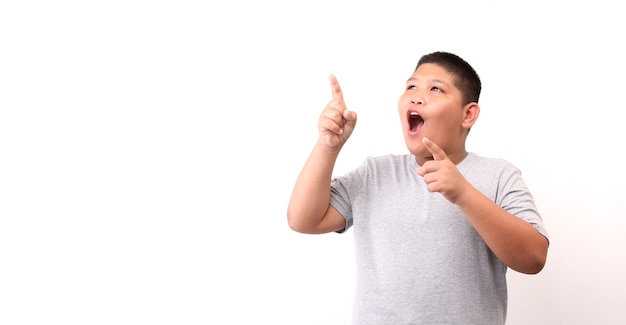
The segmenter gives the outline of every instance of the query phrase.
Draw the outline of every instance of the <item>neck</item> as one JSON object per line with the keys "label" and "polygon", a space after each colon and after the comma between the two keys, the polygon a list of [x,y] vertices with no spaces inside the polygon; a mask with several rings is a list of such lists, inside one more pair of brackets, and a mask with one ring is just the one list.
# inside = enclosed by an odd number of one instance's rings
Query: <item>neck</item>
{"label": "neck", "polygon": [[[454,164],[457,165],[466,158],[468,154],[466,150],[465,149],[449,154],[447,154],[447,158]],[[425,162],[435,159],[431,156],[421,157],[416,156],[416,160],[420,166],[423,166]]]}

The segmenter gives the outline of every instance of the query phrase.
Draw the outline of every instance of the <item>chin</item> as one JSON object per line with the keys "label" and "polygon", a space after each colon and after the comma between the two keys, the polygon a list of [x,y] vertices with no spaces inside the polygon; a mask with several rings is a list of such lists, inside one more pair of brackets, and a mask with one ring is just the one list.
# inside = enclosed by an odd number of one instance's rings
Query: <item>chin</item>
{"label": "chin", "polygon": [[430,153],[426,148],[421,142],[413,141],[407,141],[407,148],[411,154],[415,155],[417,157],[425,157],[430,155]]}

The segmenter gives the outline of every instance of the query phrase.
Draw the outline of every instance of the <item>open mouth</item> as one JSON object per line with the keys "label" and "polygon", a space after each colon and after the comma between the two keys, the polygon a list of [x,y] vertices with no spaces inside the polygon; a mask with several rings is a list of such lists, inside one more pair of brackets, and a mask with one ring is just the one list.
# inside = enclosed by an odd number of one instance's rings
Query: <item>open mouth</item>
{"label": "open mouth", "polygon": [[419,132],[423,126],[424,125],[424,121],[417,111],[408,111],[407,116],[409,128],[409,134],[413,135]]}

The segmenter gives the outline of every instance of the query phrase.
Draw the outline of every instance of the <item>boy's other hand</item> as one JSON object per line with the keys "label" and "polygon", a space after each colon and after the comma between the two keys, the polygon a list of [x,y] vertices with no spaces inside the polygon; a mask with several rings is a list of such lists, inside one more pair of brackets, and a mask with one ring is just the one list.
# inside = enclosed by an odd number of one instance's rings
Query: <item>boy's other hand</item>
{"label": "boy's other hand", "polygon": [[430,160],[426,162],[420,167],[416,171],[424,180],[430,192],[439,192],[448,200],[453,203],[456,203],[463,192],[469,184],[463,176],[458,170],[456,166],[447,156],[444,150],[434,142],[427,138],[423,138],[423,142],[426,147],[432,154],[434,160]]}
{"label": "boy's other hand", "polygon": [[327,104],[320,117],[318,124],[320,139],[324,144],[330,148],[340,148],[345,143],[352,133],[355,127],[357,116],[355,112],[347,110],[344,100],[341,88],[335,76],[331,74],[329,77],[331,86],[332,96],[332,100]]}

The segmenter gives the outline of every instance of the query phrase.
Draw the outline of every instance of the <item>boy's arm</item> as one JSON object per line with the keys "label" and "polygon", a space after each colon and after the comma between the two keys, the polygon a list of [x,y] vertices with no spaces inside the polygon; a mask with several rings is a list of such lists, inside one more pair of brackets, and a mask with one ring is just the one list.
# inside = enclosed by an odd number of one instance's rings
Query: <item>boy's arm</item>
{"label": "boy's arm", "polygon": [[300,173],[294,186],[287,210],[288,224],[293,230],[304,233],[323,233],[341,230],[345,228],[345,220],[330,203],[330,186],[333,169],[340,150],[352,133],[356,122],[356,113],[347,110],[343,98],[342,91],[335,77],[331,75],[330,79],[332,92],[332,99],[323,111],[318,122],[319,138]]}
{"label": "boy's arm", "polygon": [[507,266],[519,272],[530,274],[539,273],[543,268],[547,259],[548,240],[535,229],[532,225],[504,210],[475,188],[462,176],[454,164],[447,157],[444,151],[435,143],[425,138],[424,143],[433,155],[434,160],[426,163],[416,171],[423,177],[431,192],[439,192],[448,200],[458,206],[492,251]]}
{"label": "boy's arm", "polygon": [[297,232],[308,233],[323,233],[337,231],[341,230],[345,228],[345,220],[330,204],[330,185],[333,168],[339,151],[330,150],[323,144],[318,142],[315,146],[304,166],[296,182],[289,202],[288,211],[288,222],[290,227]]}
{"label": "boy's arm", "polygon": [[543,268],[547,259],[548,240],[542,235],[528,222],[511,214],[500,207],[468,183],[466,190],[459,197],[456,203],[496,256],[506,265],[519,272],[531,274],[539,273]]}

